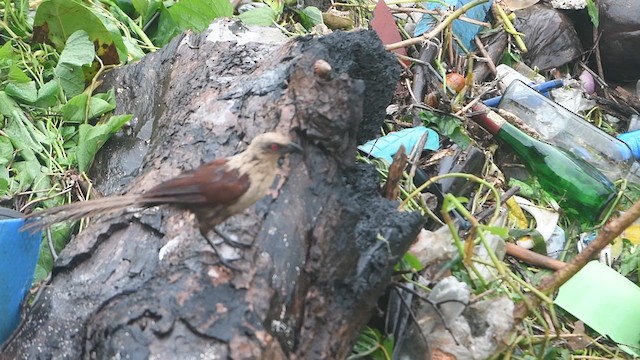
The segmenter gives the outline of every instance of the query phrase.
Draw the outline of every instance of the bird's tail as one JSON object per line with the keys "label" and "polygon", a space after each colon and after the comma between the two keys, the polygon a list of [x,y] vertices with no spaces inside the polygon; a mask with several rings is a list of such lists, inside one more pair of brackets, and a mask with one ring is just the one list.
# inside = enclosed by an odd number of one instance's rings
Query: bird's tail
{"label": "bird's tail", "polygon": [[21,230],[26,231],[37,231],[48,227],[59,222],[71,220],[77,220],[90,217],[101,214],[105,214],[114,212],[138,205],[144,207],[150,206],[149,205],[139,204],[140,195],[123,195],[78,202],[51,208],[36,212],[26,216],[25,223]]}

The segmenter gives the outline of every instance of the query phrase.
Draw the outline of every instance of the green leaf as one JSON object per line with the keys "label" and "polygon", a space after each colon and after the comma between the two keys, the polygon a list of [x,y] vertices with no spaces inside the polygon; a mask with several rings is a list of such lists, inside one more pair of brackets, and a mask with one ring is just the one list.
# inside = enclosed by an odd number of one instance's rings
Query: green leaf
{"label": "green leaf", "polygon": [[142,24],[145,25],[154,18],[154,17],[160,10],[164,8],[162,0],[133,0],[134,7],[135,7],[139,14],[141,14],[143,20]]}
{"label": "green leaf", "polygon": [[158,21],[158,26],[154,36],[152,37],[153,43],[161,47],[165,45],[170,42],[172,38],[181,33],[181,31],[176,23],[167,9],[163,5],[159,11],[160,15]]}
{"label": "green leaf", "polygon": [[79,171],[84,172],[89,168],[97,152],[112,135],[116,133],[119,129],[131,119],[133,115],[118,115],[116,116],[112,116],[107,123],[93,126],[89,124],[81,124],[79,128],[79,142],[76,153]]}
{"label": "green leaf", "polygon": [[67,39],[64,49],[60,55],[59,63],[63,63],[77,66],[79,67],[89,65],[93,62],[95,55],[94,45],[90,40],[87,32],[83,30],[77,30]]}
{"label": "green leaf", "polygon": [[509,229],[505,227],[493,226],[483,226],[482,229],[489,232],[490,233],[498,236],[504,239],[506,239],[509,235]]}
{"label": "green leaf", "polygon": [[85,77],[82,69],[70,64],[59,63],[55,69],[55,74],[56,78],[59,82],[60,86],[64,91],[65,98],[69,99],[83,92],[85,85]]}
{"label": "green leaf", "polygon": [[0,60],[1,60],[7,63],[12,62],[14,58],[14,53],[13,49],[12,44],[9,40],[1,47],[0,48]]}
{"label": "green leaf", "polygon": [[150,5],[149,0],[132,0],[132,4],[134,8],[137,13],[144,16],[147,12],[148,9]]}
{"label": "green leaf", "polygon": [[60,108],[60,112],[62,115],[65,123],[85,123],[85,117],[87,102],[89,96],[85,93],[80,93],[72,98],[65,104]]}
{"label": "green leaf", "polygon": [[126,49],[126,51],[129,55],[131,59],[131,61],[136,61],[142,58],[145,54],[143,50],[140,47],[136,40],[129,38],[123,38],[123,42]]}
{"label": "green leaf", "polygon": [[451,140],[465,150],[471,144],[471,140],[463,128],[461,121],[454,116],[425,111],[420,113],[419,116],[425,125],[435,125],[439,133],[444,136],[449,137]]}
{"label": "green leaf", "polygon": [[49,140],[37,129],[33,125],[26,117],[17,104],[4,92],[0,90],[0,112],[7,117],[4,131],[10,140],[14,148],[19,151],[19,155],[26,160],[35,160],[35,153],[40,153],[44,152],[43,144],[49,144]]}
{"label": "green leaf", "polygon": [[15,178],[18,182],[18,187],[17,191],[22,192],[28,190],[32,188],[35,180],[41,178],[42,174],[40,164],[35,158],[24,161],[20,161],[14,162],[13,167],[16,174]]}
{"label": "green leaf", "polygon": [[199,32],[205,30],[217,17],[229,17],[233,15],[233,8],[229,0],[182,0],[169,8],[168,11],[172,18],[180,29],[184,30],[189,29]]}
{"label": "green leaf", "polygon": [[8,195],[9,191],[9,180],[8,178],[0,177],[0,196],[4,196]]}
{"label": "green leaf", "polygon": [[536,252],[540,254],[547,255],[546,246],[544,239],[538,230],[534,229],[510,229],[508,233],[510,237],[513,237],[516,241],[526,236],[530,236],[533,241],[534,245],[531,250]]}
{"label": "green leaf", "polygon": [[14,159],[14,149],[9,138],[5,136],[0,136],[0,165],[4,166]]}
{"label": "green leaf", "polygon": [[285,5],[285,3],[289,4],[290,3],[296,4],[297,0],[288,0],[284,1],[280,0],[263,0],[264,3],[272,9],[279,15],[283,12]]}
{"label": "green leaf", "polygon": [[270,7],[260,7],[242,13],[238,16],[243,23],[247,25],[266,26],[272,26],[277,19],[279,14]]}
{"label": "green leaf", "polygon": [[94,94],[93,97],[103,100],[114,106],[116,105],[115,100],[115,93],[113,87],[106,92]]}
{"label": "green leaf", "polygon": [[34,103],[37,99],[37,93],[35,81],[31,81],[27,83],[8,83],[5,89],[7,95],[8,95],[14,99],[19,101],[23,103],[30,104]]}
{"label": "green leaf", "polygon": [[54,79],[44,84],[38,91],[37,99],[34,105],[40,108],[46,108],[54,106],[58,103],[58,95],[60,91],[60,86],[59,82]]}
{"label": "green leaf", "polygon": [[67,99],[71,98],[81,93],[84,89],[86,79],[81,67],[91,65],[95,56],[94,45],[89,39],[88,35],[84,30],[80,30],[73,33],[68,39],[65,47],[60,56],[60,59],[54,71],[55,74],[58,79]]}
{"label": "green leaf", "polygon": [[421,263],[418,258],[414,255],[410,253],[405,253],[402,258],[402,261],[403,265],[406,265],[405,269],[413,269],[417,271],[421,271],[423,267]]}
{"label": "green leaf", "polygon": [[322,12],[316,7],[312,6],[308,6],[301,11],[297,11],[300,17],[301,23],[305,28],[305,29],[310,31],[313,27],[319,24],[323,24]]}
{"label": "green leaf", "polygon": [[595,28],[599,28],[599,11],[598,7],[593,0],[586,0],[586,3],[587,11],[591,21]]}
{"label": "green leaf", "polygon": [[15,64],[12,64],[9,71],[9,75],[8,77],[10,81],[20,83],[25,83],[33,80],[26,75],[25,75],[23,71],[20,69],[18,65],[14,63]]}
{"label": "green leaf", "polygon": [[[46,278],[51,271],[53,266],[53,258],[49,250],[47,241],[42,241],[39,258],[36,267],[34,275],[34,282],[40,281]],[[63,223],[54,224],[50,229],[51,229],[52,242],[54,247],[57,251],[61,251],[67,243],[72,231],[74,227],[74,223],[65,222]]]}
{"label": "green leaf", "polygon": [[68,38],[78,30],[85,30],[103,63],[107,65],[116,64],[126,59],[126,50],[116,26],[109,20],[92,12],[88,6],[77,0],[45,0],[38,6],[34,20],[32,40],[37,43],[50,43],[61,53]]}
{"label": "green leaf", "polygon": [[90,119],[92,119],[102,115],[114,109],[115,105],[95,96],[88,101],[89,97],[86,93],[82,93],[69,100],[66,104],[61,107],[60,111],[65,122],[70,123],[85,123]]}
{"label": "green leaf", "polygon": [[130,17],[132,18],[136,18],[135,9],[134,5],[132,0],[115,0],[115,4],[125,13]]}

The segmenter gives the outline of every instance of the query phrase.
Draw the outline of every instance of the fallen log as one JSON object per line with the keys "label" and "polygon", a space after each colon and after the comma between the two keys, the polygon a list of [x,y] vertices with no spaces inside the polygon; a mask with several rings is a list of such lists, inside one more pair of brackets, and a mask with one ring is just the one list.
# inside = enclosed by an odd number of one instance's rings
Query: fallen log
{"label": "fallen log", "polygon": [[197,230],[196,218],[188,212],[169,207],[95,218],[87,229],[78,234],[58,257],[49,284],[25,311],[23,323],[3,349],[1,359],[44,358],[145,358],[324,359],[345,358],[389,283],[393,267],[417,235],[424,221],[420,214],[396,211],[397,204],[381,197],[378,177],[372,167],[355,164],[356,145],[378,133],[400,73],[395,57],[385,51],[373,31],[335,33],[325,37],[302,37],[283,42],[271,40],[266,31],[248,41],[253,33],[236,22],[219,21],[202,35],[187,34],[173,41],[163,49],[135,63],[112,71],[103,80],[103,86],[115,86],[119,113],[135,114],[129,133],[121,134],[104,148],[92,171],[98,187],[104,194],[140,192],[208,160],[237,153],[256,135],[268,131],[288,132],[306,149],[304,155],[289,158],[270,194],[248,210],[224,223],[221,229],[253,247],[240,251],[220,245],[223,256],[238,257],[233,263],[241,272],[223,266]]}

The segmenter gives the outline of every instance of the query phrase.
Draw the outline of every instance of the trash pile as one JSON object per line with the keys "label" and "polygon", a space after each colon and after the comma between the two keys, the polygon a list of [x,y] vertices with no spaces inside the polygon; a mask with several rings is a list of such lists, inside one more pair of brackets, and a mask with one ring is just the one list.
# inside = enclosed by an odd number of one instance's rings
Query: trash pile
{"label": "trash pile", "polygon": [[[371,24],[389,50],[395,52],[405,71],[394,102],[388,109],[388,127],[380,137],[359,145],[359,161],[376,164],[384,183],[400,182],[400,209],[422,212],[430,219],[427,226],[398,267],[397,285],[382,303],[386,315],[364,332],[354,348],[354,357],[370,352],[381,358],[406,359],[426,358],[483,359],[500,354],[506,357],[565,357],[582,355],[629,358],[640,355],[638,264],[639,222],[633,222],[640,214],[632,205],[640,196],[640,84],[631,46],[615,39],[617,48],[601,41],[612,36],[612,29],[629,37],[628,44],[639,41],[637,19],[617,16],[627,6],[611,1],[556,1],[551,4],[537,1],[450,0],[396,5],[377,4]],[[393,179],[394,167],[406,170],[401,179]],[[405,152],[408,160],[396,155]]]}

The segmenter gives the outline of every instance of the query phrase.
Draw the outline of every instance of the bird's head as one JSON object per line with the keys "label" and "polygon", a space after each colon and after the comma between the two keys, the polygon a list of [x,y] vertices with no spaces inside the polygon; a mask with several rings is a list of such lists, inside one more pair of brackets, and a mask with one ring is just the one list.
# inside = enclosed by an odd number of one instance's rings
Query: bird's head
{"label": "bird's head", "polygon": [[247,150],[247,151],[264,160],[269,159],[277,159],[286,154],[295,152],[298,153],[302,152],[302,148],[297,144],[291,141],[289,136],[277,133],[269,132],[256,136],[252,141]]}

